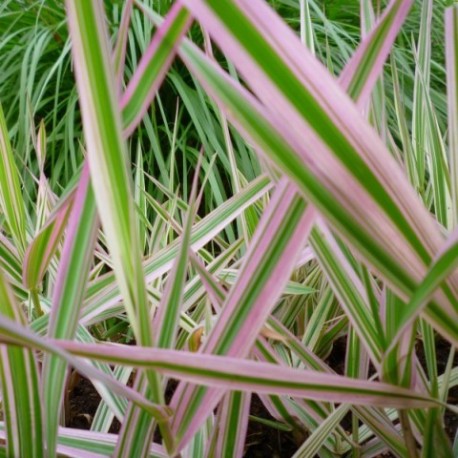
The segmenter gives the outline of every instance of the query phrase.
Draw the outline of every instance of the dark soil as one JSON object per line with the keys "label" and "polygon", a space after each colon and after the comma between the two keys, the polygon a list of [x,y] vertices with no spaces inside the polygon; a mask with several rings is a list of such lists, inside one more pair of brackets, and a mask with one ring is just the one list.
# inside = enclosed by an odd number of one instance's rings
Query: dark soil
{"label": "dark soil", "polygon": [[[281,431],[267,426],[256,421],[249,420],[244,458],[263,458],[268,457],[277,458],[290,457],[297,451],[299,444],[297,444],[293,432]],[[273,419],[257,395],[252,395],[250,414],[263,419],[273,420]]]}
{"label": "dark soil", "polygon": [[[248,428],[244,458],[260,458],[269,457],[276,458],[291,457],[305,438],[299,437],[297,432],[280,430],[250,419]],[[83,377],[78,376],[73,379],[73,386],[70,391],[67,404],[66,421],[68,427],[80,429],[89,429],[101,398],[90,382]],[[345,352],[346,338],[340,338],[334,344],[332,351],[325,361],[339,374],[344,374],[345,366]],[[274,420],[258,397],[254,394],[252,397],[250,413],[252,417],[268,420]],[[438,339],[437,346],[438,372],[443,374],[451,346],[445,341]],[[448,436],[453,440],[458,426],[458,416],[447,410],[445,416],[445,425]],[[166,399],[168,403],[178,383],[174,380],[169,380],[166,392]],[[452,404],[458,404],[458,386],[450,390],[448,402]],[[423,349],[420,344],[417,348],[417,354],[421,363],[425,368],[425,361]],[[351,416],[344,418],[341,424],[348,432],[351,428]],[[113,433],[119,433],[120,425],[116,418],[109,431]],[[157,431],[154,440],[160,442],[160,435]],[[454,365],[458,365],[458,355],[456,355]],[[392,454],[384,454],[383,458],[390,458]]]}
{"label": "dark soil", "polygon": [[90,382],[85,378],[78,376],[75,385],[71,390],[68,405],[68,410],[66,413],[66,425],[69,427],[79,429],[89,429],[91,425],[99,403],[101,399],[98,393]]}

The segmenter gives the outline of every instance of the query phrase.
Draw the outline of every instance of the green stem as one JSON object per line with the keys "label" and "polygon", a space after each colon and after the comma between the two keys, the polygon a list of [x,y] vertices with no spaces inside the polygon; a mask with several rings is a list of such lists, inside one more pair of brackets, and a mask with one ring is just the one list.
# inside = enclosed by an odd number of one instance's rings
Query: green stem
{"label": "green stem", "polygon": [[32,301],[35,313],[36,313],[38,317],[43,315],[44,313],[41,307],[41,306],[39,298],[38,290],[34,289],[30,291]]}
{"label": "green stem", "polygon": [[415,438],[414,438],[407,412],[406,410],[399,410],[399,417],[403,433],[404,439],[405,440],[409,458],[418,458],[418,456]]}

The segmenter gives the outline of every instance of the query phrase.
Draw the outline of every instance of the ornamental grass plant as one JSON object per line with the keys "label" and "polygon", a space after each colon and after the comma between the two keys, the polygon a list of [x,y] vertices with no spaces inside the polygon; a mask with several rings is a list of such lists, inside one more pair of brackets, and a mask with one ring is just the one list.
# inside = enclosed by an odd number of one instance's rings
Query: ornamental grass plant
{"label": "ornamental grass plant", "polygon": [[[0,5],[0,345],[0,457],[240,457],[244,456],[449,458],[457,455],[458,235],[458,4],[430,0],[350,1],[289,0],[4,0]],[[96,401],[93,413],[74,393],[84,387]],[[75,417],[84,417],[84,429],[76,428]],[[266,443],[253,439],[259,429]]]}

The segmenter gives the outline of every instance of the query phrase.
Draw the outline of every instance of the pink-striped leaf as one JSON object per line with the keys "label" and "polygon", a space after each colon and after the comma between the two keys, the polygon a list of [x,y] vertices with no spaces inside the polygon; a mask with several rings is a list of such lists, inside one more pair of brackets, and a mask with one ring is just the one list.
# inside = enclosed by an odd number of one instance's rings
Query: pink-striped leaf
{"label": "pink-striped leaf", "polygon": [[120,101],[120,105],[123,112],[123,119],[125,130],[125,135],[129,136],[141,120],[150,105],[166,74],[175,56],[176,49],[181,37],[185,34],[191,23],[189,13],[176,2],[172,7],[164,21],[157,31],[153,39],[142,58]]}
{"label": "pink-striped leaf", "polygon": [[[359,380],[337,375],[318,373],[308,370],[289,368],[267,363],[245,360],[238,358],[164,349],[148,348],[127,345],[83,344],[71,341],[56,341],[52,344],[72,354],[135,367],[152,368],[170,377],[176,377],[193,383],[226,389],[234,389],[262,393],[283,394],[331,402],[347,402],[358,405],[369,405],[385,407],[392,406],[410,408],[414,407],[423,408],[444,405],[439,401],[411,390],[384,383]],[[455,411],[453,406],[447,406]]]}
{"label": "pink-striped leaf", "polygon": [[128,31],[132,13],[134,0],[127,0],[124,5],[121,22],[118,30],[116,43],[113,54],[113,64],[116,75],[116,83],[120,96],[122,95],[123,87],[123,78],[125,66],[126,52],[128,36]]}
{"label": "pink-striped leaf", "polygon": [[[332,223],[384,277],[403,296],[411,294],[431,259],[431,255],[439,249],[443,239],[432,219],[417,199],[402,172],[381,142],[322,67],[304,50],[294,63],[277,43],[272,43],[266,24],[279,23],[273,30],[284,27],[273,12],[262,2],[205,2],[197,1],[190,4],[185,0],[186,4],[214,35],[213,37],[238,66],[246,79],[252,82],[252,90],[269,106],[277,107],[271,113],[273,123],[284,132],[283,137],[291,142],[298,134],[307,131],[308,145],[298,138],[295,144],[296,155],[276,154],[274,159],[326,216]],[[444,316],[439,307],[433,303],[426,310],[426,315],[442,333],[452,336],[458,332]],[[442,308],[454,316],[458,313],[449,300],[443,297],[438,299]],[[233,25],[241,22],[245,25],[234,30]],[[293,43],[295,38],[288,36],[288,42]],[[354,201],[353,195],[358,195],[358,203]],[[296,160],[300,157],[303,162],[302,166]],[[299,92],[304,96],[299,103]],[[312,115],[311,106],[317,109]],[[446,291],[450,299],[452,292]]]}
{"label": "pink-striped leaf", "polygon": [[63,196],[55,209],[48,218],[46,223],[35,237],[28,247],[25,256],[23,266],[23,283],[25,287],[31,290],[38,288],[57,249],[68,220],[73,202],[76,188],[70,188],[70,191]]}
{"label": "pink-striped leaf", "polygon": [[[95,200],[90,183],[88,164],[85,164],[74,199],[68,224],[69,228],[66,236],[53,295],[53,302],[50,314],[48,332],[48,337],[71,339],[75,337],[89,271],[92,260],[99,225],[97,215]],[[56,440],[63,395],[65,378],[67,371],[67,365],[65,361],[53,355],[48,355],[44,358],[43,369],[43,400],[46,407],[45,411],[48,453],[53,454],[57,444]]]}
{"label": "pink-striped leaf", "polygon": [[[298,195],[295,187],[283,179],[278,185],[269,207],[264,214],[248,250],[245,263],[241,270],[237,281],[229,293],[216,323],[200,352],[243,357],[248,354],[277,299],[282,292],[294,266],[299,247],[303,246],[314,219],[314,213],[312,209],[304,211],[306,204]],[[178,440],[178,449],[189,440],[198,429],[208,413],[221,397],[222,393],[215,391],[206,392],[201,388],[180,384],[175,393],[171,405],[176,411],[172,426],[174,433]]]}
{"label": "pink-striped leaf", "polygon": [[0,315],[0,342],[23,347],[31,347],[58,356],[62,358],[77,371],[89,379],[94,380],[103,384],[114,393],[125,397],[133,402],[140,407],[148,411],[155,418],[161,421],[167,421],[171,413],[170,409],[164,406],[153,403],[142,396],[132,389],[118,382],[113,378],[93,367],[89,364],[74,357],[54,343],[39,337],[22,325],[20,325],[4,315]]}
{"label": "pink-striped leaf", "polygon": [[[0,349],[0,382],[2,405],[2,411],[6,426],[7,456],[14,457],[19,456],[40,458],[44,456],[44,449],[42,411],[40,396],[40,381],[37,361],[33,349],[1,344]],[[19,305],[16,301],[8,284],[0,270],[0,318],[10,321],[17,326],[25,325],[26,320]]]}

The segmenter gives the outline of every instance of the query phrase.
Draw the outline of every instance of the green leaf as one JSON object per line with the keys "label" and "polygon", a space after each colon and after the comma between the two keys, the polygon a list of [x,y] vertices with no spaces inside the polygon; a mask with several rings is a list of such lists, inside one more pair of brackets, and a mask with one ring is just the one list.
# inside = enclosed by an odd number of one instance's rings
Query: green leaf
{"label": "green leaf", "polygon": [[27,234],[26,233],[26,225],[24,200],[22,196],[20,176],[14,159],[13,152],[2,107],[0,104],[0,207],[5,215],[6,222],[9,230],[14,240],[16,248],[21,258],[22,258],[25,252]]}

